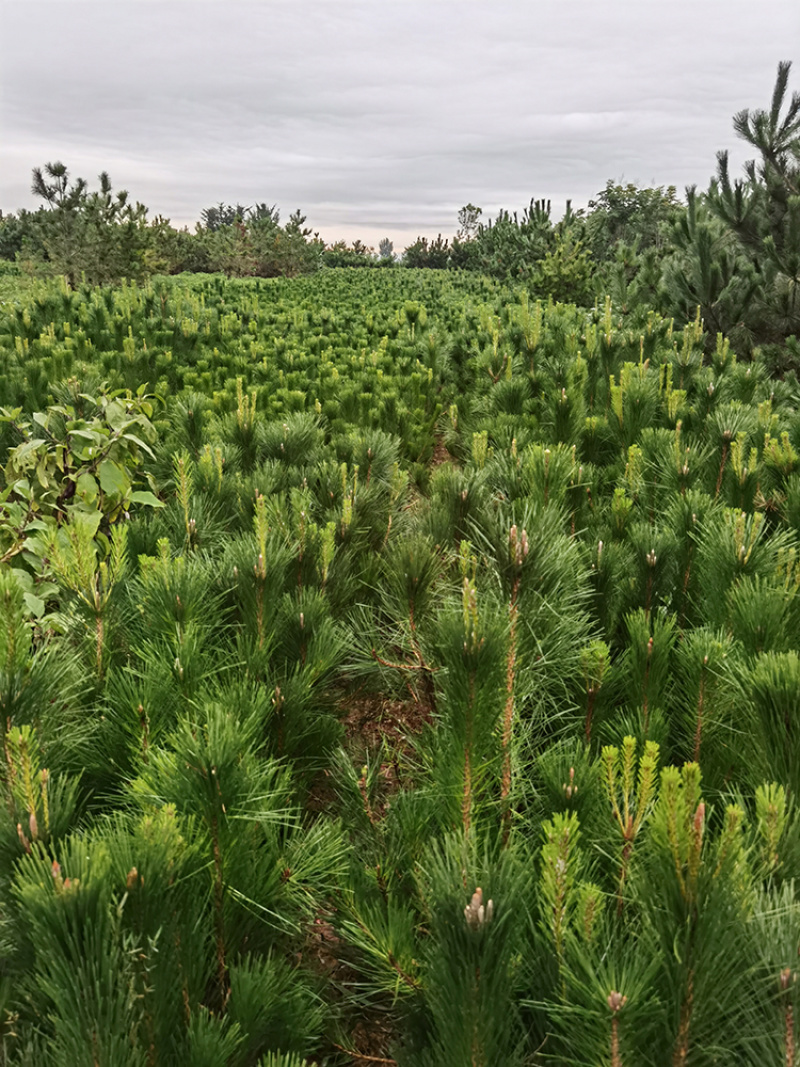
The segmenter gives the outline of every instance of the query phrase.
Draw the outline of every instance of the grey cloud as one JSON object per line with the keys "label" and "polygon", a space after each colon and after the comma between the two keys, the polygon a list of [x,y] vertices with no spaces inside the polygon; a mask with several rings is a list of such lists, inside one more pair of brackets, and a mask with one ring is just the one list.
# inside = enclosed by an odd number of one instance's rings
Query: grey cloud
{"label": "grey cloud", "polygon": [[584,204],[610,177],[667,184],[707,183],[718,147],[735,147],[730,115],[743,106],[766,106],[778,61],[800,41],[800,11],[793,0],[670,1],[496,0],[492,2],[352,0],[259,3],[187,2],[6,2],[0,9],[0,207],[34,206],[28,190],[31,167],[57,157],[88,179],[107,168],[114,182],[157,212],[187,224],[216,199],[277,202],[286,214],[299,205],[324,236],[402,237],[419,232],[453,232],[457,207],[470,199],[488,212],[523,207],[532,196]]}

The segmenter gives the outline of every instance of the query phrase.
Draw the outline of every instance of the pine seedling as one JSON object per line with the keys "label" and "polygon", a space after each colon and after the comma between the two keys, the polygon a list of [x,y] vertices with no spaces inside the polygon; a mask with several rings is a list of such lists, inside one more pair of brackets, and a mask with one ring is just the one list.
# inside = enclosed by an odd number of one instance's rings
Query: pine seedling
{"label": "pine seedling", "polygon": [[639,601],[643,603],[645,614],[649,616],[653,608],[671,601],[674,584],[675,565],[677,544],[674,532],[668,527],[658,524],[634,523],[629,528],[628,539],[635,552],[638,566],[638,583]]}
{"label": "pine seedling", "polygon": [[680,350],[675,341],[673,344],[672,363],[679,375],[678,388],[690,390],[698,371],[703,367],[703,352],[704,328],[698,305],[696,318],[687,324],[682,331]]}
{"label": "pine seedling", "polygon": [[552,743],[537,754],[526,775],[533,795],[538,799],[540,812],[575,811],[578,815],[583,833],[594,840],[599,837],[606,838],[608,824],[606,811],[605,784],[602,778],[602,764],[593,756],[583,737],[569,736]]}
{"label": "pine seedling", "polygon": [[562,999],[566,991],[564,970],[568,937],[580,899],[578,892],[578,880],[582,865],[582,859],[579,848],[580,830],[576,812],[562,812],[542,824],[545,840],[541,850],[540,899],[541,921],[544,931],[551,940],[555,955]]}
{"label": "pine seedling", "polygon": [[71,522],[52,534],[48,544],[48,555],[52,571],[58,582],[76,595],[80,604],[89,615],[94,647],[94,664],[98,679],[103,679],[107,613],[116,586],[121,583],[127,569],[127,528],[123,525],[115,525],[112,530],[109,558],[98,561],[97,543],[95,537],[99,515],[78,518],[79,513],[75,513]]}
{"label": "pine seedling", "polygon": [[[211,677],[221,669],[233,666],[226,640],[227,613],[223,611],[220,592],[212,587],[214,576],[208,563],[198,555],[172,557],[168,540],[159,539],[157,557],[139,557],[139,579],[128,584],[127,593],[133,603],[133,636],[138,657],[151,669],[157,664],[171,676],[176,690],[187,700],[196,694],[203,679]],[[217,655],[211,655],[212,638],[217,638]]]}
{"label": "pine seedling", "polygon": [[256,462],[256,419],[257,397],[255,391],[246,395],[242,377],[236,377],[236,402],[235,423],[232,429],[232,437],[240,452],[242,467],[245,472],[251,472]]}
{"label": "pine seedling", "polygon": [[726,598],[730,631],[733,637],[748,657],[755,657],[764,652],[786,652],[794,642],[794,618],[796,604],[793,594],[773,579],[758,575],[741,577],[730,589]]}
{"label": "pine seedling", "polygon": [[25,618],[23,592],[14,575],[6,571],[0,571],[0,608],[2,612],[0,626],[0,736],[5,734],[6,726],[15,718],[16,706],[29,682],[32,665],[30,625]]}
{"label": "pine seedling", "polygon": [[[270,531],[264,496],[257,492],[255,503],[253,522],[256,545],[258,553],[256,563],[252,566],[255,578],[255,614],[257,645],[259,651],[263,651],[267,632],[267,621],[265,617],[265,599],[268,593],[267,584],[267,577],[271,576],[272,567],[268,568],[268,557],[267,544]],[[275,589],[268,591],[274,596]]]}
{"label": "pine seedling", "polygon": [[479,636],[479,622],[477,588],[474,581],[464,576],[462,594],[462,605],[464,637],[464,656],[468,663],[467,670],[469,674],[468,689],[469,698],[468,705],[465,709],[466,714],[464,748],[464,769],[462,802],[461,807],[462,825],[465,836],[469,833],[472,820],[472,812],[474,801],[474,722],[476,708],[475,703],[475,662],[484,642]]}
{"label": "pine seedling", "polygon": [[755,795],[756,825],[760,858],[760,865],[765,877],[770,877],[777,873],[781,864],[781,843],[787,820],[787,801],[784,787],[773,782],[757,787]]}
{"label": "pine seedling", "polygon": [[[711,836],[712,823],[701,793],[701,775],[698,765],[689,762],[681,768],[669,767],[662,769],[659,798],[651,824],[650,844],[637,886],[640,898],[664,948],[663,977],[671,991],[667,1022],[674,1063],[688,1062],[693,1054],[702,1055],[702,1048],[719,1048],[724,1040],[731,1051],[746,1047],[748,1038],[742,1027],[752,1013],[753,996],[752,973],[745,934],[751,886],[743,840],[744,814],[740,806],[732,804],[725,809],[716,843]],[[730,1019],[731,1030],[720,1029],[722,1018]],[[725,999],[719,999],[718,989],[725,988]]]}
{"label": "pine seedling", "polygon": [[731,480],[731,492],[728,498],[734,506],[746,511],[752,511],[759,485],[760,475],[758,450],[752,447],[747,451],[748,434],[741,431],[731,443],[730,450],[730,463],[733,476]]}
{"label": "pine seedling", "polygon": [[715,589],[713,593],[709,590],[709,576],[705,567],[698,568],[696,560],[699,536],[703,533],[709,513],[713,514],[714,504],[711,497],[697,489],[688,489],[683,495],[674,495],[667,509],[667,525],[674,531],[676,548],[676,589],[673,599],[673,606],[677,609],[679,629],[685,630],[687,619],[692,617],[691,607],[695,590],[700,585],[698,574],[702,573],[702,601],[704,606],[710,600],[724,595],[724,589]]}
{"label": "pine seedling", "polygon": [[224,472],[226,462],[222,447],[206,443],[198,456],[197,465],[201,488],[214,489],[218,494],[222,493]]}
{"label": "pine seedling", "polygon": [[[395,664],[398,668],[417,681],[407,683],[424,701],[428,712],[434,710],[436,705],[432,670],[423,652],[420,627],[424,628],[434,602],[434,593],[442,572],[442,561],[430,539],[422,536],[410,536],[391,546],[384,557],[382,567],[388,603],[398,629],[393,644],[404,649],[403,655],[408,656],[408,662]],[[388,662],[373,649],[373,657],[385,667]]]}
{"label": "pine seedling", "polygon": [[778,584],[784,588],[788,594],[796,594],[800,589],[800,558],[798,558],[798,551],[796,547],[782,547],[778,549],[775,571],[775,578]]}
{"label": "pine seedling", "polygon": [[[211,885],[216,967],[216,991],[223,1006],[229,994],[229,959],[236,948],[235,927],[235,891],[244,892],[231,873],[231,867],[242,874],[246,869],[236,861],[240,850],[253,854],[261,837],[258,831],[259,820],[287,823],[292,821],[284,806],[289,787],[282,772],[274,762],[257,760],[253,749],[257,724],[255,717],[243,722],[226,707],[215,704],[204,707],[201,722],[181,721],[172,739],[171,750],[153,750],[138,779],[132,783],[132,792],[145,806],[174,804],[180,815],[197,819],[202,827]],[[268,858],[263,847],[257,863],[251,854],[248,861],[249,878],[264,874],[264,863]],[[277,870],[271,873],[277,882]]]}
{"label": "pine seedling", "polygon": [[514,991],[523,962],[530,950],[524,903],[529,885],[526,865],[511,847],[492,860],[493,850],[481,855],[459,832],[431,844],[420,861],[418,879],[428,935],[418,951],[423,964],[421,992],[428,1020],[419,1038],[422,1047],[415,1057],[410,1047],[400,1061],[410,1066],[422,1062],[434,1067],[455,1063],[474,1064],[478,1067],[509,1067],[520,1062],[523,1035]]}
{"label": "pine seedling", "polygon": [[49,841],[51,831],[50,820],[49,786],[50,778],[48,770],[42,767],[36,731],[32,726],[13,727],[5,736],[4,756],[7,803],[12,819],[19,813],[24,813],[16,826],[18,838],[25,852],[30,854],[33,845],[38,841]]}
{"label": "pine seedling", "polygon": [[49,1054],[65,1063],[112,1063],[132,1067],[145,1067],[148,1057],[139,1039],[142,1017],[142,1003],[136,984],[134,964],[136,953],[144,950],[123,934],[120,912],[112,903],[113,882],[109,875],[109,855],[103,847],[91,847],[84,838],[70,837],[60,844],[57,859],[38,847],[22,859],[15,873],[14,895],[30,939],[32,958],[30,990],[36,1015],[49,1017]]}
{"label": "pine seedling", "polygon": [[644,474],[644,461],[642,449],[639,445],[634,444],[627,449],[627,459],[623,477],[623,486],[628,496],[636,502],[645,489]]}
{"label": "pine seedling", "polygon": [[111,882],[124,935],[143,948],[133,957],[135,988],[141,1004],[140,1041],[157,1063],[179,1033],[190,1023],[192,1007],[203,999],[214,970],[208,935],[209,918],[205,858],[192,821],[181,819],[171,804],[139,818],[115,814],[92,834],[93,848],[106,851],[111,863]]}
{"label": "pine seedling", "polygon": [[192,515],[192,501],[194,482],[194,471],[193,464],[188,452],[182,451],[173,457],[174,478],[178,503],[180,507],[183,520],[184,532],[184,546],[187,551],[193,550],[197,543],[197,524]]}
{"label": "pine seedling", "polygon": [[759,728],[756,732],[756,760],[762,760],[761,774],[774,777],[795,795],[800,789],[800,731],[797,720],[797,694],[800,687],[800,653],[791,651],[784,653],[765,653],[757,658],[747,687]]}
{"label": "pine seedling", "polygon": [[478,470],[483,470],[486,465],[488,454],[488,431],[482,431],[473,433],[472,440],[471,454],[473,463]]}
{"label": "pine seedling", "polygon": [[217,1067],[221,1064],[230,1063],[236,1055],[242,1043],[243,1037],[237,1025],[232,1025],[227,1015],[214,1014],[206,1006],[199,1006],[192,1014],[186,1033],[186,1051],[187,1061],[195,1067]]}
{"label": "pine seedling", "polygon": [[605,641],[595,640],[581,651],[580,660],[586,694],[586,711],[584,723],[584,733],[587,745],[591,742],[592,722],[597,695],[602,687],[605,676],[610,663],[610,651]]}
{"label": "pine seedling", "polygon": [[409,477],[408,472],[401,469],[400,465],[396,460],[392,466],[388,507],[388,517],[386,530],[381,547],[385,549],[390,537],[395,513],[399,503],[406,493],[408,487]]}
{"label": "pine seedling", "polygon": [[[665,364],[665,397],[668,421],[676,426],[676,437],[679,442],[681,425],[681,415],[685,413],[687,406],[687,390],[672,388],[672,365]],[[684,473],[679,467],[679,475]],[[685,473],[688,474],[688,466]]]}
{"label": "pine seedling", "polygon": [[737,449],[741,457],[756,428],[756,420],[755,413],[750,405],[734,400],[720,406],[708,417],[706,424],[707,432],[720,450],[720,460],[714,492],[715,499],[720,495],[728,459],[730,455],[733,442],[738,442]]}
{"label": "pine seedling", "polygon": [[266,1052],[287,1056],[313,1052],[320,1040],[324,1018],[323,1006],[300,969],[276,955],[271,954],[265,957],[249,955],[231,966],[231,994],[227,1014],[242,1036],[242,1044],[237,1054],[238,1063],[255,1063],[258,1056]]}
{"label": "pine seedling", "polygon": [[717,752],[713,743],[723,722],[732,713],[735,696],[730,658],[734,647],[730,636],[703,628],[697,628],[686,632],[675,647],[673,661],[673,682],[671,698],[679,713],[679,724],[683,735],[681,746],[686,756],[698,763],[705,744],[714,758]]}
{"label": "pine seedling", "polygon": [[529,552],[528,536],[525,528],[519,533],[516,525],[512,525],[509,534],[509,547],[510,565],[513,575],[509,605],[509,629],[508,650],[506,662],[506,698],[503,716],[502,735],[503,766],[501,790],[501,802],[503,806],[504,842],[507,843],[510,826],[511,813],[508,800],[511,787],[511,747],[514,712],[518,627],[519,596],[524,564]]}
{"label": "pine seedling", "polygon": [[[659,954],[651,932],[645,926],[626,931],[613,917],[601,912],[594,922],[591,939],[580,936],[570,941],[566,971],[567,998],[548,1004],[548,1014],[556,1025],[555,1037],[561,1063],[603,1064],[612,1067],[635,1067],[640,1064],[657,1062],[657,1055],[653,1056],[661,1010],[657,981]],[[576,933],[580,933],[580,926],[576,922]]]}
{"label": "pine seedling", "polygon": [[[560,444],[550,448],[536,444],[526,447],[522,453],[519,491],[516,495],[521,496],[532,509],[537,508],[559,507],[563,504],[569,491],[574,488],[579,466],[576,456],[576,448]],[[503,486],[504,492],[511,497],[510,486]]]}
{"label": "pine seedling", "polygon": [[643,609],[627,615],[628,645],[621,659],[620,678],[625,690],[629,707],[639,709],[641,733],[644,738],[648,738],[654,710],[665,707],[672,659],[677,636],[674,616],[664,614],[660,612],[648,615]]}
{"label": "pine seedling", "polygon": [[468,553],[461,563],[468,572],[462,579],[460,604],[451,600],[432,635],[432,657],[437,659],[436,717],[439,728],[430,734],[433,784],[442,800],[436,812],[448,829],[459,827],[468,837],[479,817],[496,812],[502,767],[501,724],[506,695],[507,624],[501,606],[485,593],[479,594],[477,583],[470,573]]}
{"label": "pine seedling", "polygon": [[635,842],[640,830],[656,799],[657,789],[656,775],[660,748],[654,741],[646,741],[643,752],[639,759],[638,776],[636,770],[636,739],[627,735],[622,742],[622,751],[613,746],[604,746],[601,755],[608,798],[611,806],[611,812],[621,836],[617,898],[617,913],[621,914],[624,904],[624,894],[629,876]]}
{"label": "pine seedling", "polygon": [[337,526],[335,522],[329,521],[321,532],[321,553],[319,565],[319,575],[321,586],[321,590],[324,592],[327,585],[330,568],[334,558],[336,547]]}
{"label": "pine seedling", "polygon": [[693,466],[690,446],[683,443],[682,432],[683,425],[681,420],[677,420],[675,428],[673,451],[673,468],[678,487],[682,496],[685,496],[687,488],[689,488],[693,472]]}
{"label": "pine seedling", "polygon": [[612,496],[610,507],[613,531],[615,537],[622,538],[626,531],[635,502],[626,494],[624,487],[616,487]]}
{"label": "pine seedling", "polygon": [[659,827],[664,828],[677,882],[684,901],[691,906],[696,902],[698,879],[700,872],[706,817],[706,809],[700,793],[700,767],[695,763],[686,763],[681,769],[674,767],[663,768],[661,775],[661,798]]}

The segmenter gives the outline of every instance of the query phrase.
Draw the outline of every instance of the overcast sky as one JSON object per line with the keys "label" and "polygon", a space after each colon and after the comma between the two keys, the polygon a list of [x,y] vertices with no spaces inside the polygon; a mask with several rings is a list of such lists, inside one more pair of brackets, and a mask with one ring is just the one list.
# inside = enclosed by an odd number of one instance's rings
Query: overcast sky
{"label": "overcast sky", "polygon": [[491,216],[501,207],[520,210],[533,197],[551,198],[556,215],[569,197],[580,207],[611,178],[644,184],[705,185],[714,170],[716,150],[728,147],[737,166],[748,157],[732,131],[731,116],[742,107],[768,107],[779,59],[796,60],[790,85],[800,90],[800,0],[345,0],[207,0],[1,1],[0,10],[0,210],[37,206],[29,188],[31,167],[58,159],[93,184],[99,171],[108,170],[113,184],[177,224],[193,226],[203,208],[219,201],[279,204],[284,219],[299,206],[326,240],[359,237],[372,244],[389,235],[399,251],[418,234],[454,234],[458,207],[471,201]]}

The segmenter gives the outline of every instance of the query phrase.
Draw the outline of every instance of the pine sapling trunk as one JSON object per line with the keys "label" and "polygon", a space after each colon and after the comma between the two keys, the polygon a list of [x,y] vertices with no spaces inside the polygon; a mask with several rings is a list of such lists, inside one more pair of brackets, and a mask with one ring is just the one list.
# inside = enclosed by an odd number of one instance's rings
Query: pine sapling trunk
{"label": "pine sapling trunk", "polygon": [[652,637],[649,638],[647,650],[647,658],[644,677],[642,685],[642,705],[644,713],[644,736],[647,737],[649,726],[649,714],[650,716],[648,689],[652,654],[654,641]]}
{"label": "pine sapling trunk", "polygon": [[791,986],[796,976],[792,972],[791,967],[782,969],[780,976],[780,986],[785,998],[784,1015],[784,1029],[785,1059],[786,1067],[795,1067],[796,1051],[793,1005],[791,995]]}
{"label": "pine sapling trunk", "polygon": [[103,674],[103,656],[104,634],[104,624],[102,614],[98,613],[96,616],[96,667],[98,680],[102,680]]}
{"label": "pine sapling trunk", "polygon": [[682,1067],[686,1064],[689,1052],[689,1045],[690,1029],[693,1006],[693,995],[694,971],[690,969],[688,977],[687,990],[681,1009],[680,1022],[677,1040],[673,1058],[673,1067]]}
{"label": "pine sapling trunk", "polygon": [[224,924],[224,881],[222,860],[219,837],[219,830],[217,816],[213,813],[211,820],[212,849],[214,869],[214,898],[216,939],[217,975],[222,1006],[226,1006],[230,991],[228,970],[227,966]]}
{"label": "pine sapling trunk", "polygon": [[592,722],[596,697],[598,691],[596,687],[592,686],[588,689],[587,696],[587,708],[584,727],[585,737],[587,745],[591,743],[591,736]]}
{"label": "pine sapling trunk", "polygon": [[719,495],[721,488],[725,467],[727,460],[731,436],[728,430],[723,435],[723,447],[721,461],[715,491],[715,500]]}
{"label": "pine sapling trunk", "polygon": [[619,1021],[618,1014],[627,1002],[627,997],[616,991],[612,991],[607,998],[607,1003],[612,1014],[610,1041],[610,1061],[611,1067],[623,1067],[623,1063],[620,1052],[619,1043]]}
{"label": "pine sapling trunk", "polygon": [[518,574],[513,584],[509,611],[510,630],[506,669],[506,698],[503,721],[502,741],[503,755],[503,767],[501,789],[501,799],[503,807],[503,845],[507,843],[510,830],[511,811],[508,802],[511,784],[511,749],[514,709],[514,686],[517,644],[518,598],[521,578]]}
{"label": "pine sapling trunk", "polygon": [[699,763],[702,736],[705,696],[706,670],[708,662],[708,654],[704,658],[699,689],[697,709],[696,730],[695,729],[693,758],[694,762]]}
{"label": "pine sapling trunk", "polygon": [[465,749],[464,756],[464,781],[462,801],[462,824],[465,836],[469,833],[471,822],[472,798],[473,787],[472,776],[473,721],[475,685],[474,674],[470,674],[469,697],[467,712]]}
{"label": "pine sapling trunk", "polygon": [[692,562],[694,551],[694,544],[690,544],[687,556],[687,563],[682,586],[681,605],[679,615],[679,628],[683,630],[685,623],[685,614],[687,595],[691,574]]}
{"label": "pine sapling trunk", "polygon": [[[509,641],[506,665],[506,698],[503,719],[502,739],[503,763],[501,790],[501,802],[503,810],[503,845],[507,843],[510,830],[511,811],[508,801],[511,785],[511,751],[514,711],[514,688],[517,650],[518,606],[523,564],[529,552],[529,540],[525,528],[520,533],[515,523],[509,531],[509,543],[510,557],[514,575],[509,606]],[[545,450],[545,505],[547,501],[547,481],[549,469],[549,450]]]}

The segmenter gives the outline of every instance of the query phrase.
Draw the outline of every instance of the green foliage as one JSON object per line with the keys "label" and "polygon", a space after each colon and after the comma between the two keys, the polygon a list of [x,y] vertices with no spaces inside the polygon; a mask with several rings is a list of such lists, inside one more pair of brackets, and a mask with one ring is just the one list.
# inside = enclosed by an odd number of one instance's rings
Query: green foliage
{"label": "green foliage", "polygon": [[[0,571],[0,1030],[8,1063],[298,1064],[375,1056],[413,1065],[560,1063],[785,1062],[795,1001],[800,866],[796,710],[800,572],[797,391],[770,380],[761,356],[745,364],[723,336],[708,346],[697,313],[683,330],[643,309],[536,302],[479,275],[383,269],[319,272],[314,278],[229,280],[205,277],[102,290],[41,286],[0,311],[4,403],[15,412],[0,425],[0,456],[16,487],[4,506],[27,508]],[[584,240],[579,217],[558,230],[540,207],[526,221],[550,250]],[[237,222],[208,216],[212,235]],[[78,491],[87,473],[97,493]]]}
{"label": "green foliage", "polygon": [[[143,397],[143,388],[136,398],[116,392],[96,396],[80,393],[75,381],[73,404],[50,406],[46,412],[34,412],[30,422],[21,417],[21,409],[0,409],[0,422],[9,426],[21,443],[9,449],[4,469],[5,487],[0,495],[1,561],[6,562],[22,552],[42,556],[42,536],[32,542],[31,535],[48,534],[75,515],[92,539],[97,532],[108,536],[110,526],[134,505],[163,506],[150,490],[134,490],[134,479],[145,457],[151,455],[156,432],[151,422],[152,404]],[[84,585],[86,561],[77,559],[91,549],[84,538],[80,551],[75,543],[75,567]]]}

